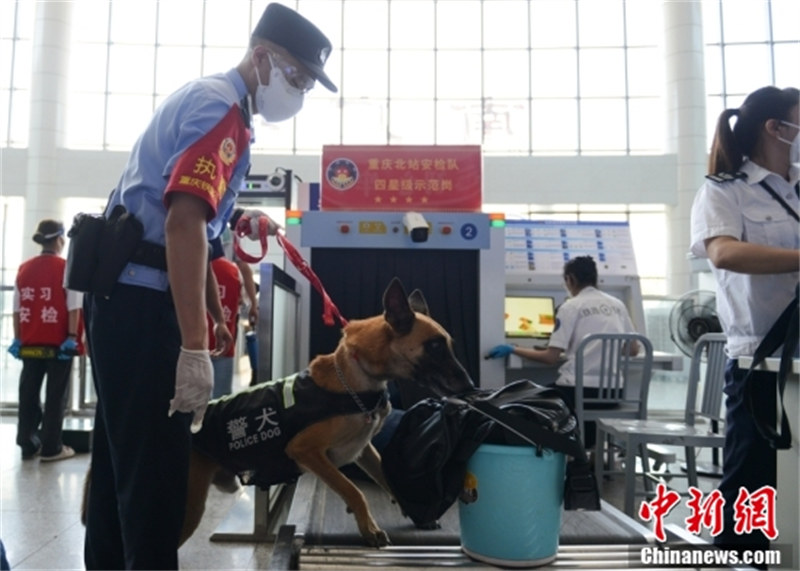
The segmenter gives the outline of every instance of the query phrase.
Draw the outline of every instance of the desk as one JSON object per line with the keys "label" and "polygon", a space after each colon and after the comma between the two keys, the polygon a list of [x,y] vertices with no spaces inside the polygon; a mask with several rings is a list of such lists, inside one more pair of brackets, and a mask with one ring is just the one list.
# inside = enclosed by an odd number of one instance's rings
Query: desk
{"label": "desk", "polygon": [[[792,562],[783,562],[789,569],[800,569],[800,504],[800,494],[797,489],[800,482],[800,450],[799,435],[800,427],[798,421],[800,417],[800,359],[794,359],[787,380],[783,399],[785,408],[792,432],[791,449],[777,451],[777,513],[776,524],[779,532],[778,543],[792,546]],[[760,369],[778,372],[780,362],[779,358],[767,358],[760,367]],[[742,357],[737,360],[740,368],[749,368],[752,363],[752,357]]]}
{"label": "desk", "polygon": [[[519,357],[515,355],[510,355],[507,360],[505,382],[509,383],[521,379],[529,379],[541,385],[551,385],[558,379],[558,369],[564,361],[552,365],[548,365]],[[676,354],[659,351],[653,351],[653,370],[674,371],[683,371],[685,357],[681,354]],[[635,364],[637,360],[642,360],[638,357],[634,357],[631,362]]]}

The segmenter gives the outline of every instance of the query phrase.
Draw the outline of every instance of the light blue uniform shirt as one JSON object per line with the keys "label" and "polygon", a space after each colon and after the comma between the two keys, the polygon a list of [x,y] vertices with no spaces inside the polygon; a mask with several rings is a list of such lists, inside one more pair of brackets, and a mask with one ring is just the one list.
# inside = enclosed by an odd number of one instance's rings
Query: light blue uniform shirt
{"label": "light blue uniform shirt", "polygon": [[[165,223],[167,211],[164,201],[165,191],[174,167],[189,148],[205,136],[227,116],[233,105],[240,105],[248,93],[243,79],[235,68],[226,73],[209,76],[188,83],[169,96],[157,110],[147,127],[135,144],[119,182],[110,199],[107,213],[120,202],[144,227],[144,241],[165,245]],[[236,151],[238,158],[233,166],[232,175],[212,219],[208,222],[207,235],[209,240],[220,235],[231,212],[250,165],[249,136],[248,143]],[[166,291],[168,285],[167,272],[136,264],[127,264],[118,282]]]}

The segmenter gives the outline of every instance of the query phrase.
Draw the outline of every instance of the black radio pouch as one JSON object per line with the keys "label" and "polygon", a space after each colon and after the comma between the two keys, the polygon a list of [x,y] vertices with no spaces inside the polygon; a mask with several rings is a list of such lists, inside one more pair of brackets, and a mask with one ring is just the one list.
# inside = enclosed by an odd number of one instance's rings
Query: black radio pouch
{"label": "black radio pouch", "polygon": [[103,238],[103,232],[106,221],[102,215],[96,215],[80,213],[74,217],[73,224],[68,233],[70,240],[66,262],[65,281],[65,287],[70,290],[82,292],[91,292],[91,281],[97,267],[97,250]]}
{"label": "black radio pouch", "polygon": [[121,205],[116,205],[107,218],[80,214],[76,218],[69,234],[72,239],[69,251],[65,284],[68,289],[92,293],[105,297],[109,297],[123,269],[128,263],[142,240],[143,226]]}

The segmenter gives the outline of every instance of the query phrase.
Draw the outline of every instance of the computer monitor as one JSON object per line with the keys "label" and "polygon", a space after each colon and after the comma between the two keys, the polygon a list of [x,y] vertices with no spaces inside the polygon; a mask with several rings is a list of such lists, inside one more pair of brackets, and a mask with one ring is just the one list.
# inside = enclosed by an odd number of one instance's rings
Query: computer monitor
{"label": "computer monitor", "polygon": [[505,314],[504,327],[506,337],[515,338],[548,339],[555,328],[555,306],[553,297],[539,296],[506,296],[505,301]]}

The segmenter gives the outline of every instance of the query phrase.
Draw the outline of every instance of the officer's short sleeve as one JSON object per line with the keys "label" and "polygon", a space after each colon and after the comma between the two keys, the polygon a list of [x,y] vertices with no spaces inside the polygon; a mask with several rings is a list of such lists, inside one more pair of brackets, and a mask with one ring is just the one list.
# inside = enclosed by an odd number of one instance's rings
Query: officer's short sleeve
{"label": "officer's short sleeve", "polygon": [[249,143],[249,129],[245,124],[238,104],[229,105],[226,110],[219,102],[191,112],[180,126],[176,155],[168,162],[168,180],[165,190],[164,200],[168,207],[171,194],[175,192],[189,193],[205,201],[209,206],[209,220],[215,216],[221,199],[234,175],[237,163],[242,155],[246,153]]}
{"label": "officer's short sleeve", "polygon": [[738,239],[743,232],[741,210],[735,199],[736,182],[718,184],[708,181],[698,192],[694,200],[691,211],[691,253],[700,258],[707,258],[704,241],[710,238],[721,236],[731,236]]}
{"label": "officer's short sleeve", "polygon": [[567,350],[576,319],[575,314],[574,304],[566,302],[558,308],[555,318],[555,327],[547,346]]}

